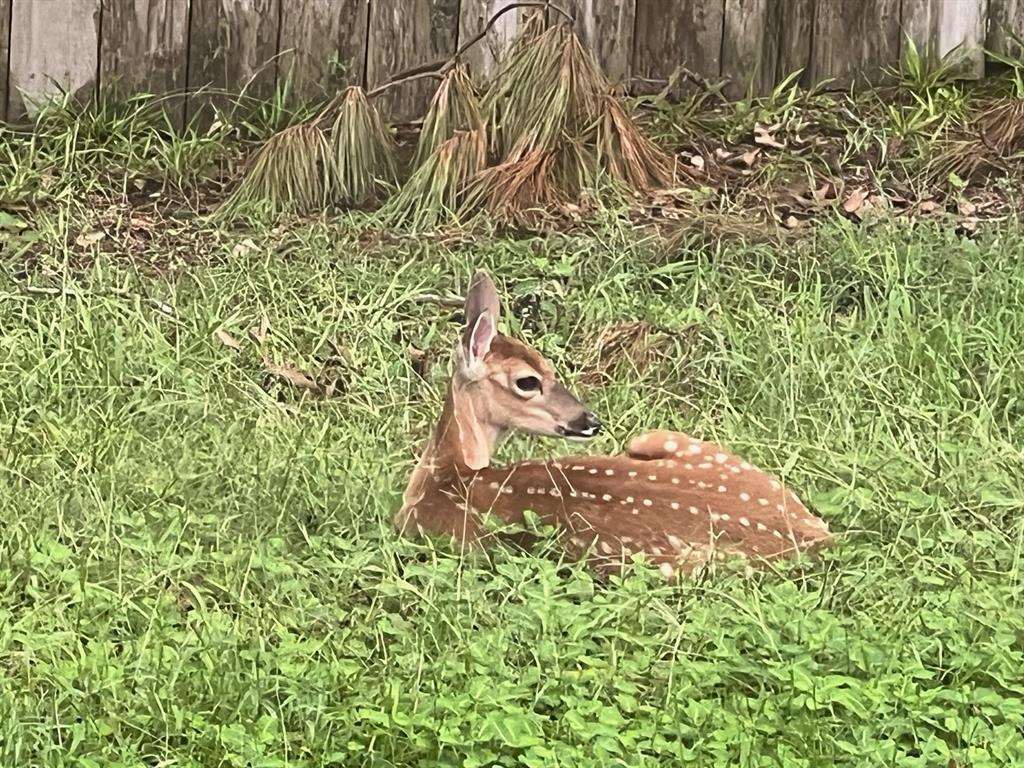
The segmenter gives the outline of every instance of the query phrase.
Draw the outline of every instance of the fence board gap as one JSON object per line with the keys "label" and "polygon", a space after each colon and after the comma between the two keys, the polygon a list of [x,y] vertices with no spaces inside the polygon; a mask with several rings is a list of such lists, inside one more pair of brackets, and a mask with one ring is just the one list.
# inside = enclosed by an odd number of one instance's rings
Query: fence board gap
{"label": "fence board gap", "polygon": [[[632,50],[634,27],[636,19],[636,0],[560,0],[559,6],[575,17],[574,30],[583,43],[592,50],[603,72],[614,82],[628,85],[632,59]],[[551,10],[548,21],[554,22],[560,15]]]}
{"label": "fence board gap", "polygon": [[[724,13],[724,0],[646,0],[637,5],[631,73],[632,90],[643,93],[658,92],[667,86],[670,79],[679,66],[683,66],[696,75],[714,82],[721,76],[721,48]],[[675,97],[693,90],[693,86],[681,78],[669,95]]]}
{"label": "fence board gap", "polygon": [[[371,89],[384,83],[402,71],[432,62],[449,58],[455,52],[459,21],[458,0],[375,0],[371,2],[367,58],[367,84]],[[378,107],[387,118],[396,122],[421,119],[438,82],[431,78],[414,80],[394,87],[378,98]]]}
{"label": "fence board gap", "polygon": [[722,66],[721,75],[729,80],[723,91],[730,99],[740,99],[747,95],[760,96],[770,92],[774,81],[775,71],[774,51],[767,46],[770,35],[768,0],[725,0],[721,58]]}
{"label": "fence board gap", "polygon": [[986,47],[991,51],[1015,58],[1024,57],[1024,48],[1019,43],[1015,43],[1010,34],[1012,31],[1019,39],[1024,40],[1024,0],[989,0],[988,17],[988,31],[986,41]]}
{"label": "fence board gap", "polygon": [[900,51],[900,0],[859,0],[853,3],[846,0],[819,0],[816,6],[812,59],[812,79],[815,84],[830,79],[829,89],[846,89],[852,85],[876,84],[886,81],[885,68],[898,66]]}
{"label": "fence board gap", "polygon": [[65,92],[82,101],[94,98],[98,68],[98,32],[101,0],[14,0],[12,7],[10,38],[10,68],[7,92],[7,116],[11,121],[35,114],[38,105],[52,98],[60,98]]}
{"label": "fence board gap", "polygon": [[99,62],[100,68],[100,87],[104,94],[119,100],[142,93],[158,95],[173,94],[177,96],[163,100],[163,108],[175,125],[180,127],[184,116],[184,97],[188,48],[188,0],[104,0],[102,17]]}
{"label": "fence board gap", "polygon": [[[464,58],[474,76],[478,78],[486,78],[493,73],[526,21],[533,15],[544,11],[535,8],[521,8],[504,13],[487,32],[485,37],[465,52]],[[482,30],[489,19],[503,8],[515,2],[515,0],[462,0],[459,7],[458,45],[461,46]]]}
{"label": "fence board gap", "polygon": [[191,121],[198,116],[200,124],[212,120],[213,108],[226,109],[241,93],[246,103],[251,99],[263,99],[272,95],[275,87],[279,0],[192,0],[191,25],[189,38],[187,119]]}
{"label": "fence board gap", "polygon": [[11,0],[0,0],[0,121],[6,120],[8,98],[7,93],[7,88],[9,72],[8,68],[10,31],[9,25],[11,9]]}
{"label": "fence board gap", "polygon": [[955,6],[944,0],[903,0],[901,42],[901,61],[908,49],[908,38],[912,40],[920,56],[935,64],[948,54],[955,58],[956,65],[951,72],[953,76],[966,79],[980,78],[984,72],[984,46],[987,0],[961,0]]}
{"label": "fence board gap", "polygon": [[364,81],[364,51],[369,0],[305,0],[301,2],[285,3],[282,7],[278,79],[281,84],[287,80],[291,101],[301,103],[324,100],[350,85],[361,85]]}

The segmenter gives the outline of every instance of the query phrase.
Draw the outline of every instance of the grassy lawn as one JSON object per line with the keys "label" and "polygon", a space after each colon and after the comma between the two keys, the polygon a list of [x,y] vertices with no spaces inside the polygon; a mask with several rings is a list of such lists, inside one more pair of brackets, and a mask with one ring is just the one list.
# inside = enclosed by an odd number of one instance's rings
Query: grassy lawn
{"label": "grassy lawn", "polygon": [[[941,219],[852,221],[833,214],[788,244],[728,244],[694,237],[672,245],[611,215],[564,235],[457,242],[380,232],[359,216],[232,232],[195,216],[162,217],[123,206],[124,196],[152,189],[126,174],[116,189],[100,169],[67,163],[44,178],[26,153],[25,171],[3,177],[10,211],[0,224],[0,516],[0,764],[7,766],[704,766],[1007,766],[1024,764],[1024,355],[1024,230],[1012,221],[990,223],[966,238]],[[609,427],[589,452],[619,451],[638,430],[669,427],[717,441],[786,480],[837,533],[838,543],[816,559],[775,566],[748,578],[730,569],[672,587],[646,571],[607,583],[536,552],[470,556],[396,538],[389,526],[405,481],[439,408],[459,311],[436,298],[459,294],[476,268],[491,269],[508,307],[507,328],[539,347]],[[500,460],[568,452],[570,445],[516,438],[500,450]],[[159,165],[182,176],[178,152],[205,153],[201,137],[189,148],[155,147]]]}

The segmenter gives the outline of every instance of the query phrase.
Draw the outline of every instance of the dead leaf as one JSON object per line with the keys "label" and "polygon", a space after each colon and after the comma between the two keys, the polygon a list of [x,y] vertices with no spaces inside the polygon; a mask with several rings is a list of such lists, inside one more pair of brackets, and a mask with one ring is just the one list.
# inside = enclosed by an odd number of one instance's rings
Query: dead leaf
{"label": "dead leaf", "polygon": [[728,151],[720,147],[715,149],[715,155],[718,159],[723,161],[729,159],[733,154],[732,152]]}
{"label": "dead leaf", "polygon": [[743,153],[740,157],[741,162],[748,167],[752,166],[754,161],[761,151],[759,148],[754,148]]}
{"label": "dead leaf", "polygon": [[764,126],[759,123],[755,123],[754,132],[754,142],[759,145],[766,146],[778,149],[784,149],[785,145],[775,140],[772,133],[781,126],[777,124],[768,127]]}
{"label": "dead leaf", "polygon": [[264,359],[264,369],[270,374],[295,387],[301,389],[305,389],[314,392],[320,392],[320,387],[309,376],[293,367],[289,364],[280,365],[271,363],[268,359]]}
{"label": "dead leaf", "polygon": [[961,215],[967,216],[971,216],[976,213],[977,209],[978,209],[976,205],[970,201],[965,199],[960,199],[958,202],[958,209]]}
{"label": "dead leaf", "polygon": [[704,169],[705,165],[704,159],[699,155],[695,155],[690,158],[690,164],[699,169]]}
{"label": "dead leaf", "polygon": [[790,215],[781,223],[788,229],[794,229],[800,226],[801,222],[794,215]]}
{"label": "dead leaf", "polygon": [[265,313],[261,317],[261,318],[258,326],[253,326],[249,329],[249,333],[254,337],[258,344],[264,341],[269,330],[269,321]]}
{"label": "dead leaf", "polygon": [[80,247],[84,247],[98,243],[106,237],[106,233],[101,230],[91,230],[86,232],[82,232],[76,239],[76,244]]}
{"label": "dead leaf", "polygon": [[257,247],[251,238],[247,238],[235,245],[232,251],[233,256],[243,256],[247,254],[251,251],[257,250]]}
{"label": "dead leaf", "polygon": [[846,199],[843,204],[843,210],[848,213],[857,213],[862,208],[867,197],[867,192],[860,187],[852,192]]}
{"label": "dead leaf", "polygon": [[934,211],[938,208],[938,204],[933,200],[923,200],[918,206],[918,210],[923,213],[930,213]]}
{"label": "dead leaf", "polygon": [[432,355],[430,349],[420,349],[410,344],[407,350],[413,370],[421,378],[426,379],[429,372],[432,361]]}
{"label": "dead leaf", "polygon": [[218,328],[214,333],[214,337],[225,346],[238,351],[242,349],[241,344],[231,335],[223,329]]}

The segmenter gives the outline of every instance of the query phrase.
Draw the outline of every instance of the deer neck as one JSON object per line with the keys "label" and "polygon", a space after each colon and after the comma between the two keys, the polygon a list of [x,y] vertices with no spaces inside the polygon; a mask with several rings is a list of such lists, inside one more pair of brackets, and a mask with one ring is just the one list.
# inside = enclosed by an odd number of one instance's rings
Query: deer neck
{"label": "deer neck", "polygon": [[423,495],[429,485],[451,478],[467,476],[488,466],[495,449],[503,436],[502,431],[490,424],[480,398],[475,397],[472,384],[453,380],[449,384],[441,416],[411,477],[405,496],[405,504],[415,504]]}

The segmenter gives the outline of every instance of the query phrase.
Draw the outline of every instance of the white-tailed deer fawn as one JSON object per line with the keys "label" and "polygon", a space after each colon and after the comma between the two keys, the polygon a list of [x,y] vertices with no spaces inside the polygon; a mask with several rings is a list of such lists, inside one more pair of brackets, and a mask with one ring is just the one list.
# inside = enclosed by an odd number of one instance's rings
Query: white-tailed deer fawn
{"label": "white-tailed deer fawn", "polygon": [[449,535],[472,546],[486,541],[482,515],[488,511],[505,523],[522,524],[527,509],[560,530],[561,541],[573,558],[585,557],[602,570],[630,562],[632,554],[642,553],[668,578],[691,571],[717,558],[732,555],[769,559],[812,549],[830,541],[829,528],[776,479],[716,445],[675,432],[655,431],[633,439],[626,455],[569,457],[550,461],[529,461],[502,467],[490,465],[495,446],[511,430],[585,441],[599,433],[601,422],[556,380],[552,367],[532,346],[498,333],[499,301],[493,282],[480,271],[473,278],[465,303],[465,330],[455,350],[455,369],[440,419],[410,479],[395,524],[400,531]]}

